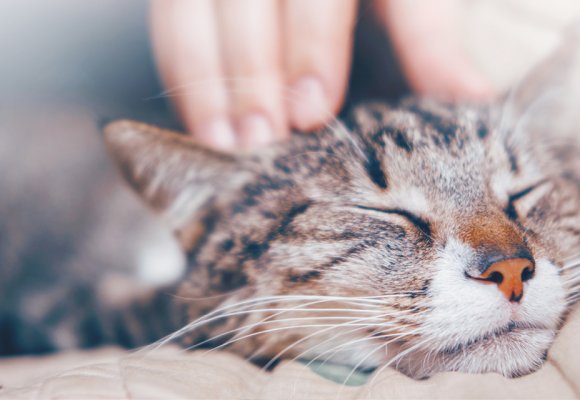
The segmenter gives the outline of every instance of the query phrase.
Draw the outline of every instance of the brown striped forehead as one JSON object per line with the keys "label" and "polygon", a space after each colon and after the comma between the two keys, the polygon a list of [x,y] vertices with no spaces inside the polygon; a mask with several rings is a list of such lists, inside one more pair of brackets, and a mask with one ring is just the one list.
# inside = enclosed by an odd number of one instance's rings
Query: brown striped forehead
{"label": "brown striped forehead", "polygon": [[[390,108],[383,105],[363,107],[362,111],[355,111],[348,124],[349,135],[342,135],[335,129],[329,129],[317,135],[296,134],[293,141],[279,145],[273,155],[255,159],[257,176],[236,193],[237,200],[232,204],[232,213],[243,215],[276,193],[284,192],[291,201],[293,192],[298,189],[306,198],[333,203],[341,203],[355,195],[361,197],[367,190],[374,190],[389,196],[401,189],[411,186],[424,190],[424,195],[436,202],[452,202],[455,206],[469,202],[474,204],[488,199],[487,188],[490,168],[496,168],[495,161],[489,159],[491,145],[497,138],[489,124],[489,114],[486,108],[460,108],[419,101],[408,101],[401,104],[399,108]],[[506,154],[503,158],[513,165],[517,163],[516,157],[501,142],[499,148]]]}
{"label": "brown striped forehead", "polygon": [[367,136],[372,141],[380,140],[383,135],[397,148],[410,154],[415,148],[424,147],[431,147],[435,150],[439,148],[447,152],[460,148],[465,141],[486,140],[490,135],[491,112],[489,107],[461,106],[414,99],[403,100],[400,104],[391,107],[382,103],[366,105],[354,110],[350,120],[350,126],[356,131],[363,132],[363,136]]}
{"label": "brown striped forehead", "polygon": [[[472,108],[463,109],[446,106],[437,106],[420,102],[411,102],[396,110],[382,105],[354,112],[351,128],[360,135],[366,157],[363,163],[367,176],[377,189],[382,190],[389,188],[395,191],[412,186],[425,189],[425,194],[435,201],[437,198],[451,200],[455,203],[470,201],[476,202],[485,196],[488,169],[495,167],[495,160],[488,157],[497,138],[492,132],[486,111]],[[500,151],[506,152],[500,142]]]}
{"label": "brown striped forehead", "polygon": [[[229,253],[221,262],[238,271],[244,265],[260,266],[268,264],[270,251],[275,244],[308,239],[319,240],[325,235],[333,241],[356,240],[365,234],[381,237],[375,221],[363,222],[353,229],[345,229],[349,224],[342,219],[347,207],[370,211],[384,209],[395,210],[411,233],[410,238],[435,235],[431,222],[444,218],[471,218],[494,198],[489,192],[489,169],[494,167],[510,169],[510,158],[505,150],[502,165],[489,158],[491,144],[498,139],[489,125],[485,110],[434,105],[420,102],[403,103],[400,109],[367,107],[353,118],[349,126],[350,136],[345,137],[330,129],[318,135],[296,135],[295,139],[278,147],[273,155],[255,159],[256,176],[231,194],[229,200],[217,208],[210,203],[202,214],[210,223],[203,219],[198,220],[208,229],[191,228],[189,246],[195,252],[209,242],[214,250],[201,257],[210,260],[217,254]],[[493,221],[474,218],[471,225],[463,228],[462,235],[475,246],[499,237],[491,227]],[[414,187],[423,194],[430,207],[416,213],[408,209],[409,201],[395,194]],[[294,269],[286,272],[288,282],[297,283],[320,279],[319,273]],[[518,238],[507,228],[501,232],[501,243],[516,242]],[[391,225],[380,229],[396,233],[400,227]],[[328,227],[323,235],[317,225]],[[315,225],[307,229],[309,223],[306,214]],[[371,199],[384,204],[369,204]],[[499,148],[505,148],[501,142]]]}

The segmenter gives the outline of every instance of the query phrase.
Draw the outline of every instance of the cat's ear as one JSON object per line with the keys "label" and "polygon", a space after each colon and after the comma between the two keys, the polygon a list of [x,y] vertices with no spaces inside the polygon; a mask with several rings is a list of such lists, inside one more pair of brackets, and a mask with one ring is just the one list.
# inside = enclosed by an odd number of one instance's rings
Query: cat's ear
{"label": "cat's ear", "polygon": [[502,112],[502,127],[507,131],[545,132],[564,133],[578,126],[580,122],[580,116],[576,108],[580,101],[580,22],[569,27],[562,36],[562,40],[548,57],[530,71],[519,84],[514,87],[505,99]]}
{"label": "cat's ear", "polygon": [[214,197],[216,193],[226,191],[232,186],[240,183],[244,174],[235,158],[231,156],[206,149],[194,143],[192,139],[183,135],[134,121],[120,120],[109,124],[104,128],[105,139],[108,149],[126,181],[152,208],[165,216],[174,229],[179,229],[190,221],[192,215]]}

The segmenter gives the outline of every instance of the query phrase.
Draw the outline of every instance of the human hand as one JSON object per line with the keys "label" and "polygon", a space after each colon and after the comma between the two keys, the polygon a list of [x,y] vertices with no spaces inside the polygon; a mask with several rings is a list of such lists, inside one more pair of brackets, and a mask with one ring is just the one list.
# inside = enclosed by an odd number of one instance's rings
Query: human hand
{"label": "human hand", "polygon": [[378,17],[388,32],[405,75],[412,89],[419,94],[449,100],[467,100],[476,101],[485,100],[493,96],[493,89],[484,77],[469,61],[460,44],[459,14],[460,0],[375,0],[375,5]]}
{"label": "human hand", "polygon": [[[343,103],[351,61],[352,37],[356,19],[357,0],[154,0],[152,6],[152,35],[158,65],[169,96],[175,96],[176,106],[187,128],[198,141],[215,148],[227,150],[257,146],[286,138],[291,128],[309,131],[318,128],[333,118]],[[490,88],[462,55],[453,26],[454,0],[414,0],[375,0],[373,4],[381,21],[389,31],[405,73],[413,89],[422,94],[454,98],[481,98],[490,94]]]}

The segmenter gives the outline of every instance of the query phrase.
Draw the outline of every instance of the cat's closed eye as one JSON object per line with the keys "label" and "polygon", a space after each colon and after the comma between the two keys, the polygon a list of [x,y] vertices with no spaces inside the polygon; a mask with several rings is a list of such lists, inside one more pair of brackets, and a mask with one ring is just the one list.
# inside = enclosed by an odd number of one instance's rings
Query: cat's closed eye
{"label": "cat's closed eye", "polygon": [[549,190],[550,186],[548,180],[544,180],[526,187],[523,189],[509,195],[507,204],[504,210],[509,219],[514,221],[526,217],[528,213],[534,206]]}
{"label": "cat's closed eye", "polygon": [[432,232],[432,228],[430,223],[425,219],[420,217],[409,211],[402,209],[397,208],[393,209],[381,208],[358,205],[355,207],[364,210],[372,211],[387,214],[397,215],[403,218],[408,222],[412,224],[427,240],[431,240]]}

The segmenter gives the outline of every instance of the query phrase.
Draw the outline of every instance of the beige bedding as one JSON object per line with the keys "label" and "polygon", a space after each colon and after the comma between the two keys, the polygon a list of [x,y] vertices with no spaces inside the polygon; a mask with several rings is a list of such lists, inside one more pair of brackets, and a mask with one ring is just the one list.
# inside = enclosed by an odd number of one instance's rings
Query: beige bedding
{"label": "beige bedding", "polygon": [[[46,357],[0,360],[0,398],[57,398],[61,399],[110,398],[287,399],[454,398],[580,398],[580,348],[577,335],[580,331],[580,308],[571,316],[550,352],[547,362],[539,371],[531,375],[511,380],[494,374],[476,375],[449,373],[438,375],[428,380],[414,381],[391,369],[382,370],[361,387],[343,386],[321,377],[298,362],[284,362],[271,373],[263,372],[236,356],[218,352],[207,353],[201,352],[181,353],[176,349],[163,349],[143,357],[131,356],[119,349],[110,348],[87,352],[70,353]],[[464,40],[471,57],[500,90],[508,86],[556,43],[560,29],[580,13],[580,0],[464,0],[462,4]]]}
{"label": "beige bedding", "polygon": [[264,372],[236,356],[223,352],[209,352],[201,351],[185,353],[173,348],[156,351],[148,355],[130,355],[120,350],[110,348],[95,351],[60,355],[42,358],[22,358],[0,362],[0,398],[22,398],[26,399],[45,398],[72,399],[96,398],[229,399],[380,399],[413,398],[446,399],[453,398],[463,399],[474,398],[568,399],[580,398],[580,348],[578,338],[580,331],[580,307],[577,307],[562,330],[543,367],[536,373],[518,379],[506,379],[496,374],[472,375],[457,373],[444,373],[422,381],[415,381],[389,368],[374,375],[362,386],[344,386],[319,376],[299,362],[282,362],[272,373]]}

